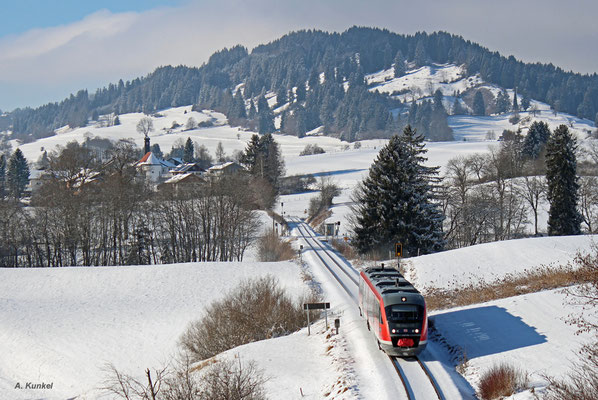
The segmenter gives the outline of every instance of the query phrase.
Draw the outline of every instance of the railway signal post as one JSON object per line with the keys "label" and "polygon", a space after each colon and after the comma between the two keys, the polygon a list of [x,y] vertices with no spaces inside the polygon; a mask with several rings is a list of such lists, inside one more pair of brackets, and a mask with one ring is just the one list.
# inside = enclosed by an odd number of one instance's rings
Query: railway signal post
{"label": "railway signal post", "polygon": [[395,255],[397,258],[397,270],[401,271],[400,270],[400,260],[402,257],[403,252],[402,249],[402,243],[398,242],[396,243],[395,244]]}

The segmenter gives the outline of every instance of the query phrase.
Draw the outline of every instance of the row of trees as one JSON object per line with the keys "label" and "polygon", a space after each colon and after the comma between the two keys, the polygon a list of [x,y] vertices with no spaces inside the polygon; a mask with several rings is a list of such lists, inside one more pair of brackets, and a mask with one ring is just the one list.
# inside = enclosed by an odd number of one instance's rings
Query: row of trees
{"label": "row of trees", "polygon": [[576,141],[565,125],[561,125],[553,133],[544,122],[533,122],[525,138],[513,132],[502,133],[507,138],[500,147],[491,149],[489,153],[455,158],[449,161],[441,197],[446,218],[444,228],[449,248],[462,247],[484,242],[509,239],[526,236],[528,224],[532,223],[534,232],[538,234],[538,216],[544,201],[549,201],[548,235],[571,235],[580,234],[582,222],[590,233],[596,230],[598,203],[598,188],[595,176],[577,177]]}
{"label": "row of trees", "polygon": [[591,232],[598,226],[598,188],[595,176],[582,179],[581,191],[577,174],[576,141],[564,124],[551,133],[546,123],[533,123],[525,139],[517,133],[503,134],[507,139],[500,146],[483,155],[479,154],[450,160],[444,182],[438,178],[438,168],[425,167],[423,137],[407,126],[401,135],[395,135],[379,153],[367,176],[354,192],[353,227],[355,236],[353,242],[360,253],[385,253],[397,242],[401,242],[406,255],[425,254],[441,250],[445,247],[456,248],[484,242],[509,239],[525,236],[528,215],[533,214],[535,233],[538,234],[538,215],[541,201],[545,198],[549,203],[548,235],[576,235],[581,233],[581,225],[584,221]]}
{"label": "row of trees", "polygon": [[99,162],[89,149],[74,142],[57,152],[50,154],[46,181],[40,190],[33,195],[29,208],[14,200],[0,201],[0,266],[52,267],[72,265],[116,265],[166,263],[197,261],[225,261],[242,260],[245,251],[256,235],[257,221],[254,211],[257,191],[250,175],[224,177],[180,190],[164,190],[157,193],[151,192],[133,164],[138,159],[139,149],[129,142],[121,140],[109,151],[108,162]]}

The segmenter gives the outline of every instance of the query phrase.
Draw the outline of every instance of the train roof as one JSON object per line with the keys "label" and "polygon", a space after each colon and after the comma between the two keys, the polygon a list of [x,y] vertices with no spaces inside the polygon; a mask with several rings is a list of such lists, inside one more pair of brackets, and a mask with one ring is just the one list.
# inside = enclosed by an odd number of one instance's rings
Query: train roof
{"label": "train roof", "polygon": [[407,280],[403,276],[399,271],[393,268],[374,267],[368,268],[362,271],[380,295],[384,300],[385,304],[389,304],[405,302],[404,298],[408,298],[409,303],[423,303],[423,297],[417,289]]}

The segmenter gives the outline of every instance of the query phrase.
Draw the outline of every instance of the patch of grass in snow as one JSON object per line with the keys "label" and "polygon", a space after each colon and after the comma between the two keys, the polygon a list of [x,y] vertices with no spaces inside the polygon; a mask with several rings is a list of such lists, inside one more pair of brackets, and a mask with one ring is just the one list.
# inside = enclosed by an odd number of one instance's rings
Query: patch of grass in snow
{"label": "patch of grass in snow", "polygon": [[343,240],[333,239],[328,242],[347,260],[353,260],[359,256],[353,246]]}
{"label": "patch of grass in snow", "polygon": [[430,310],[443,309],[480,303],[524,294],[565,287],[588,282],[590,278],[581,274],[570,264],[562,266],[543,266],[533,270],[526,270],[520,273],[508,274],[498,281],[490,284],[484,281],[470,284],[466,286],[456,286],[448,289],[434,288],[426,288],[425,293],[426,303]]}

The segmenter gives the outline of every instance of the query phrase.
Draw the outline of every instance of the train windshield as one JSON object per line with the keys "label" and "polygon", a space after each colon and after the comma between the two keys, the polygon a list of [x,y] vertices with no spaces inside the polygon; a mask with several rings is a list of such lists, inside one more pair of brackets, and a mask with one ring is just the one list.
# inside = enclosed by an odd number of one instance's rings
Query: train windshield
{"label": "train windshield", "polygon": [[390,321],[399,323],[416,322],[421,321],[420,307],[416,305],[401,304],[399,305],[394,305],[386,307],[387,319]]}

